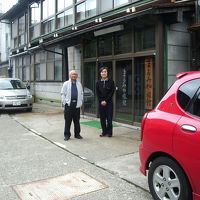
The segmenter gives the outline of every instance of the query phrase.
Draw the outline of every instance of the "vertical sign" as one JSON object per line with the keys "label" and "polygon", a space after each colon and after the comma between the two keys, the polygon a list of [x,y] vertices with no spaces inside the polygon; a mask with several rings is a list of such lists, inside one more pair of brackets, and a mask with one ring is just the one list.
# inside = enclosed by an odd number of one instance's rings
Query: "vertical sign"
{"label": "vertical sign", "polygon": [[148,109],[149,110],[153,108],[153,58],[149,57],[146,57],[145,60],[145,109]]}
{"label": "vertical sign", "polygon": [[127,106],[127,87],[126,82],[127,72],[126,68],[123,68],[122,73],[122,106],[125,107]]}

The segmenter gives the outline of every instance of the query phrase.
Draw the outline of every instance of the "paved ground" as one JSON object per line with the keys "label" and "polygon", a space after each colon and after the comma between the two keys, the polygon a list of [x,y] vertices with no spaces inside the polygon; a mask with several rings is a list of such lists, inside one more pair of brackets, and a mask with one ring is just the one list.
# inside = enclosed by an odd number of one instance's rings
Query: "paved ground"
{"label": "paved ground", "polygon": [[[20,139],[20,143],[13,143],[4,148],[11,148],[10,145],[20,145],[27,141],[30,143],[28,147],[26,150],[31,156],[29,161],[23,161],[30,167],[29,169],[33,176],[28,178],[32,181],[34,180],[34,175],[36,180],[44,178],[40,173],[36,176],[34,171],[34,167],[43,157],[50,161],[43,166],[38,167],[40,168],[51,168],[52,162],[53,160],[59,164],[61,161],[65,165],[73,165],[70,159],[74,160],[74,157],[80,160],[80,166],[72,166],[75,168],[79,168],[91,175],[93,173],[88,173],[88,168],[87,164],[101,170],[129,183],[139,189],[140,188],[145,192],[146,190],[146,195],[141,197],[139,193],[133,195],[134,197],[128,199],[152,199],[148,192],[147,179],[139,171],[138,147],[140,142],[140,137],[139,130],[135,127],[129,126],[125,126],[122,124],[115,123],[114,132],[114,136],[111,138],[100,138],[99,135],[102,131],[96,126],[92,127],[91,123],[97,124],[99,119],[81,118],[81,135],[83,136],[83,140],[74,139],[73,137],[68,141],[63,141],[63,131],[64,127],[63,110],[59,107],[46,104],[34,104],[34,108],[32,113],[20,112],[16,114],[11,114],[10,116],[19,127],[24,127],[21,134],[25,135],[27,138]],[[43,150],[46,155],[40,155],[39,151],[33,152],[35,141],[39,141],[38,137],[43,139],[42,143],[49,143],[50,146]],[[12,124],[7,137],[11,139],[16,139],[13,135]],[[46,151],[55,147],[61,151],[54,150],[56,154],[50,155]],[[112,196],[115,192],[110,197],[105,199],[126,199],[125,197],[119,196],[115,198]],[[63,151],[68,154],[68,158],[65,162],[62,157]],[[31,157],[35,155],[38,159],[36,163],[31,163]],[[22,175],[16,174],[23,180],[23,174],[27,173],[28,168],[26,166],[25,171]],[[12,185],[18,181],[12,179],[15,175],[11,173]],[[6,177],[3,177],[2,184],[6,186]],[[39,149],[42,147],[41,141],[35,147]],[[19,152],[15,152],[16,156],[22,155]],[[7,124],[1,124],[1,129]],[[90,121],[90,125],[83,124]],[[6,118],[6,115],[1,118],[1,123],[3,118]],[[31,165],[33,165],[33,171],[32,173]],[[34,143],[31,142],[34,136]],[[46,173],[50,173],[50,169]],[[21,163],[19,166],[23,166]],[[28,180],[24,180],[26,183]],[[104,199],[102,196],[100,199]]]}

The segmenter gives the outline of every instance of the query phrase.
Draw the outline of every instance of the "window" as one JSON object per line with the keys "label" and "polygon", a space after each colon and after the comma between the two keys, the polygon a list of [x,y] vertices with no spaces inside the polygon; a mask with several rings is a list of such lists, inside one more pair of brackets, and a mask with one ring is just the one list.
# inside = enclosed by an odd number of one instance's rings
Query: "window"
{"label": "window", "polygon": [[76,6],[76,21],[78,22],[85,19],[86,18],[88,18],[96,15],[96,9],[97,5],[96,4],[96,0],[86,0],[84,1]]}
{"label": "window", "polygon": [[19,29],[19,35],[24,33],[25,31],[25,16],[21,16],[23,17],[19,18],[19,23],[18,28],[19,26],[18,31]]}
{"label": "window", "polygon": [[153,27],[148,27],[150,28],[145,27],[147,28],[141,29],[136,30],[135,35],[135,51],[139,51],[155,48],[155,28]]}
{"label": "window", "polygon": [[30,38],[33,39],[40,36],[40,24],[38,24],[30,28]]}
{"label": "window", "polygon": [[200,93],[195,100],[193,105],[192,108],[194,109],[191,110],[191,114],[195,115],[199,117],[200,117]]}
{"label": "window", "polygon": [[179,104],[182,109],[186,110],[191,100],[194,96],[200,86],[200,79],[194,79],[196,80],[192,80],[187,82],[182,85],[181,86],[178,91],[177,95],[177,99]]}
{"label": "window", "polygon": [[31,23],[32,25],[40,22],[41,16],[41,4],[39,3],[35,3],[31,5]]}
{"label": "window", "polygon": [[70,10],[65,11],[65,26],[73,24],[73,9],[68,9]]}
{"label": "window", "polygon": [[100,0],[100,13],[102,13],[112,9],[113,7],[113,0]]}
{"label": "window", "polygon": [[62,81],[62,61],[56,60],[55,63],[55,81]]}
{"label": "window", "polygon": [[[55,68],[55,81],[62,81],[62,56],[61,54],[57,54],[56,52],[55,57],[55,64],[54,62]],[[55,51],[59,53],[62,53],[62,49],[60,48],[55,48]]]}
{"label": "window", "polygon": [[46,34],[52,32],[54,29],[54,18],[51,18],[49,19],[44,22],[43,23],[43,34]]}
{"label": "window", "polygon": [[76,11],[76,20],[77,22],[85,19],[85,2],[82,3],[78,5],[77,4]]}
{"label": "window", "polygon": [[93,16],[96,15],[96,0],[87,0],[86,3],[86,17],[88,18]]}
{"label": "window", "polygon": [[115,55],[116,54],[127,53],[131,52],[132,48],[132,37],[131,32],[126,32],[128,33],[122,32],[124,33],[119,33],[115,35],[114,46]]}
{"label": "window", "polygon": [[112,35],[106,35],[108,36],[101,37],[100,36],[98,41],[99,45],[98,43],[99,56],[113,55],[112,54]]}
{"label": "window", "polygon": [[57,1],[58,3],[57,4],[58,8],[58,12],[70,6],[72,6],[73,2],[73,0],[61,0]]}
{"label": "window", "polygon": [[42,5],[43,14],[42,19],[45,19],[55,14],[55,0],[45,0],[42,2],[43,6]]}
{"label": "window", "polygon": [[36,66],[35,64],[36,74],[36,80],[40,81],[41,80],[46,80],[46,65],[45,60],[46,62],[46,56],[45,52],[38,52],[35,56],[35,60]]}
{"label": "window", "polygon": [[[54,53],[52,52],[47,52],[47,80],[54,80]],[[52,49],[50,49],[48,50],[54,51],[53,47]]]}
{"label": "window", "polygon": [[54,80],[54,61],[50,60],[52,61],[48,61],[47,64],[47,80]]}
{"label": "window", "polygon": [[14,38],[14,48],[17,48],[18,46],[18,38],[16,38],[18,37]]}
{"label": "window", "polygon": [[58,16],[57,14],[57,28],[59,29],[63,27],[64,27],[65,24],[64,19],[64,15],[65,17],[64,11],[62,14],[61,12]]}
{"label": "window", "polygon": [[[62,49],[58,47],[52,47],[54,48],[49,48],[50,51],[47,51],[39,52],[35,55],[35,59],[36,79],[38,81],[62,81],[62,53]],[[56,52],[61,53],[61,54],[53,53]]]}
{"label": "window", "polygon": [[57,27],[58,29],[63,27],[66,26],[73,24],[73,9],[70,9],[66,11],[61,13],[58,15],[57,16]]}
{"label": "window", "polygon": [[100,9],[100,13],[101,13],[114,9],[114,8],[122,6],[129,3],[131,1],[129,0],[101,0],[99,1]]}
{"label": "window", "polygon": [[114,0],[114,7],[118,7],[125,4],[129,3],[129,0]]}
{"label": "window", "polygon": [[18,20],[14,20],[16,21],[12,22],[12,38],[15,38],[18,34]]}
{"label": "window", "polygon": [[97,44],[96,40],[87,40],[89,41],[85,41],[84,50],[84,57],[87,58],[95,57],[96,55],[96,42]]}

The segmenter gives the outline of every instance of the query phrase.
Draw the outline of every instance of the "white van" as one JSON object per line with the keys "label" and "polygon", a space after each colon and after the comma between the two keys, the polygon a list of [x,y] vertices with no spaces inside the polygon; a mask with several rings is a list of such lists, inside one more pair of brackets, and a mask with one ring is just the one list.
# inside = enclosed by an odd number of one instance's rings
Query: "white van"
{"label": "white van", "polygon": [[3,110],[23,110],[32,111],[33,98],[29,90],[21,80],[16,78],[0,78],[0,111]]}

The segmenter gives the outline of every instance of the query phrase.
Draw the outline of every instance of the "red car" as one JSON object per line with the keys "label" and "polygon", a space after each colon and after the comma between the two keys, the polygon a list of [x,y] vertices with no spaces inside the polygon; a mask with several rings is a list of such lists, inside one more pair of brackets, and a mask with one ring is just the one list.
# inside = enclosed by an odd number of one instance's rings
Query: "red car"
{"label": "red car", "polygon": [[141,134],[141,142],[139,150],[140,156],[140,171],[146,176],[148,171],[148,181],[150,192],[155,200],[200,200],[200,72],[184,72],[178,74],[176,82],[171,87],[155,109],[145,114],[142,121]]}

